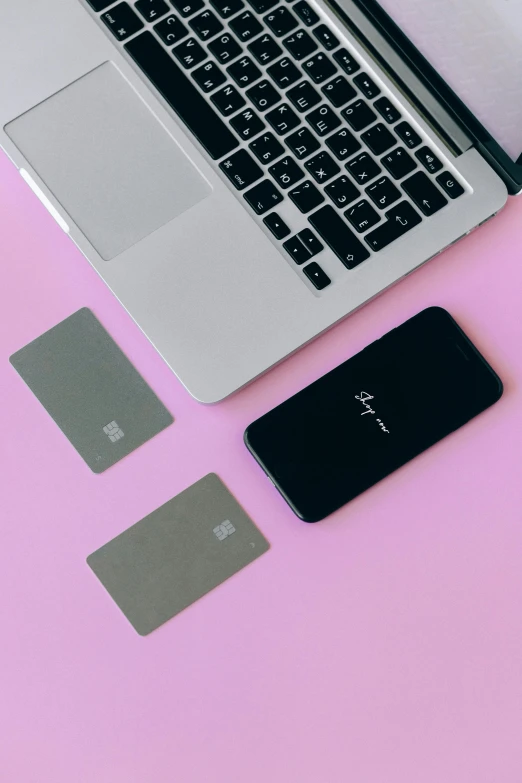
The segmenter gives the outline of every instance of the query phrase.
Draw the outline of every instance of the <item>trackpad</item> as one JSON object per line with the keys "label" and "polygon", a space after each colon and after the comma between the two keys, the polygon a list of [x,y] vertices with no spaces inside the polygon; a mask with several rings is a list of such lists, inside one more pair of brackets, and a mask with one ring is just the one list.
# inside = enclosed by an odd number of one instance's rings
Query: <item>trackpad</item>
{"label": "trackpad", "polygon": [[212,189],[171,136],[114,65],[108,61],[8,124],[5,131],[104,260],[110,260],[206,197]]}

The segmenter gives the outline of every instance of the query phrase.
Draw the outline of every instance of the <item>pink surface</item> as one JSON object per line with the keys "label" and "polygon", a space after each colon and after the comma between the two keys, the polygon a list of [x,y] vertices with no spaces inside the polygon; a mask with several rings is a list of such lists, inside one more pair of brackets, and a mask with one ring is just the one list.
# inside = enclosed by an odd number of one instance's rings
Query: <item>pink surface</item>
{"label": "pink surface", "polygon": [[[1,478],[0,615],[0,779],[9,783],[381,783],[509,783],[522,780],[522,439],[522,315],[522,202],[513,200],[502,215],[242,392],[216,407],[203,407],[191,399],[74,246],[58,228],[4,157],[0,157],[0,242],[2,269],[0,288],[0,474]],[[244,449],[241,433],[249,422],[419,310],[433,303],[449,308],[505,380],[506,395],[497,406],[320,525],[307,526],[295,518]],[[269,553],[149,637],[138,637],[84,564],[88,554],[209,471],[216,471],[273,544]],[[92,474],[10,367],[9,355],[82,306],[90,306],[176,417],[176,424],[100,477]]]}

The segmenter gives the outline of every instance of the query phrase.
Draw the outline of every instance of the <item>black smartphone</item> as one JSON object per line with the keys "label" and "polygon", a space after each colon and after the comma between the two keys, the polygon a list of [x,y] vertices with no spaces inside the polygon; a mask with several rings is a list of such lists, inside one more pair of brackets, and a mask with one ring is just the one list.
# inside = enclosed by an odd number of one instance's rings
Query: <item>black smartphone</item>
{"label": "black smartphone", "polygon": [[447,311],[432,306],[418,314],[250,425],[245,432],[245,444],[299,518],[314,523],[324,518],[498,401],[504,389],[500,379]]}

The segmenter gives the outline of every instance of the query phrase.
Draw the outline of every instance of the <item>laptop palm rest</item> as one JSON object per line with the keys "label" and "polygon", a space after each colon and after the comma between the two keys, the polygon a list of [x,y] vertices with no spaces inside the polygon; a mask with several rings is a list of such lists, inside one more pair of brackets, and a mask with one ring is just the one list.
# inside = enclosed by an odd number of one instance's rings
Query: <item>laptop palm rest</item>
{"label": "laptop palm rest", "polygon": [[110,260],[175,218],[211,193],[212,188],[112,62],[106,62],[97,68],[6,125],[5,131],[104,260]]}

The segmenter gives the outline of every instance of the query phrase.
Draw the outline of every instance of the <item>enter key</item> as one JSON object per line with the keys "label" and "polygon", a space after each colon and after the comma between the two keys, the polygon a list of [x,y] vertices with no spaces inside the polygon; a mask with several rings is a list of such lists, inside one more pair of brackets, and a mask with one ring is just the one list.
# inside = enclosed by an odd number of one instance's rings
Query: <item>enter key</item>
{"label": "enter key", "polygon": [[364,238],[373,251],[377,251],[381,250],[405,234],[423,221],[421,217],[409,202],[403,201],[386,213],[386,222],[373,231],[367,234]]}

